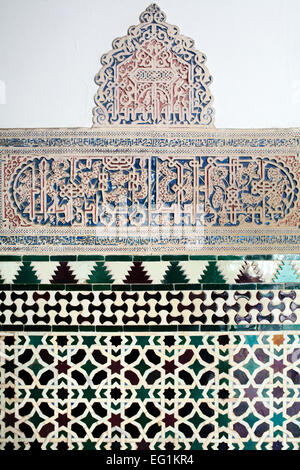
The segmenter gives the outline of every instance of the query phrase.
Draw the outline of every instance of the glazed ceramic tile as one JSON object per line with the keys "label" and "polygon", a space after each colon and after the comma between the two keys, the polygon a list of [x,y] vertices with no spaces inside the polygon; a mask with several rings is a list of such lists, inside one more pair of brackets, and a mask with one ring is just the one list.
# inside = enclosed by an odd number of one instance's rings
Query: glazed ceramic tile
{"label": "glazed ceramic tile", "polygon": [[92,129],[0,129],[0,395],[0,450],[168,450],[300,450],[299,351],[300,318],[299,153],[299,129],[215,129],[209,74],[203,54],[195,49],[193,41],[181,35],[178,28],[167,24],[165,14],[153,3],[140,15],[140,24],[129,29],[127,36],[115,40],[111,51],[102,57],[102,68],[96,76],[97,89]]}
{"label": "glazed ceramic tile", "polygon": [[147,284],[180,284],[184,283],[199,284],[265,284],[300,283],[299,268],[299,261],[283,256],[281,260],[265,260],[263,255],[259,256],[254,260],[250,260],[246,257],[241,256],[239,260],[225,259],[217,259],[213,260],[208,256],[199,260],[189,259],[189,255],[186,260],[177,260],[167,255],[147,257],[147,261],[132,259],[124,262],[122,256],[116,256],[111,261],[93,259],[92,254],[87,261],[69,261],[67,256],[62,255],[59,262],[46,260],[42,261],[28,260],[25,256],[21,257],[22,261],[9,260],[0,262],[0,281],[5,284],[86,284],[118,284],[122,285]]}
{"label": "glazed ceramic tile", "polygon": [[0,330],[4,328],[14,329],[17,325],[28,327],[33,325],[50,328],[60,325],[88,325],[94,328],[105,326],[139,326],[144,327],[156,325],[166,326],[171,324],[180,326],[223,325],[224,329],[233,329],[239,325],[245,325],[250,328],[254,326],[265,325],[275,326],[280,329],[284,326],[292,324],[296,325],[300,323],[300,290],[290,289],[283,290],[271,289],[246,289],[250,286],[244,286],[238,290],[193,290],[189,288],[185,290],[160,290],[158,285],[155,290],[148,290],[145,284],[141,290],[134,289],[130,291],[97,289],[83,291],[72,285],[66,288],[47,290],[44,285],[41,290],[29,290],[23,285],[20,290],[12,290],[0,291]]}
{"label": "glazed ceramic tile", "polygon": [[299,360],[299,335],[292,331],[275,333],[180,333],[142,333],[138,335],[114,334],[7,334],[0,338],[3,385],[2,416],[0,446],[7,449],[80,449],[117,450],[144,449],[163,450],[210,449],[217,450],[290,449],[299,450]]}

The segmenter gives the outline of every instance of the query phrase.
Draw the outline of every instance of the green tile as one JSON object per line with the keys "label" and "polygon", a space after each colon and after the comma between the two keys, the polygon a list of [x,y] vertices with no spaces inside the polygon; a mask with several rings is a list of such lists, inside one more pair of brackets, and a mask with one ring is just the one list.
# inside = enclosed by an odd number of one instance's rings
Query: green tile
{"label": "green tile", "polygon": [[99,284],[110,284],[114,283],[114,280],[106,265],[103,261],[97,261],[94,266],[88,277],[87,282],[87,283],[92,284],[96,283]]}
{"label": "green tile", "polygon": [[154,261],[152,262],[160,261],[161,257],[158,255],[134,255],[133,257],[133,261]]}
{"label": "green tile", "polygon": [[276,283],[272,284],[257,284],[257,289],[266,290],[277,290],[284,289],[284,284],[280,283]]}
{"label": "green tile", "polygon": [[228,331],[228,325],[200,325],[200,331],[209,331],[213,332],[218,331]]}
{"label": "green tile", "polygon": [[0,284],[0,291],[8,291],[12,290],[14,286],[11,284]]}
{"label": "green tile", "polygon": [[190,255],[190,260],[217,260],[217,256],[213,255]]}
{"label": "green tile", "polygon": [[219,260],[243,260],[244,258],[244,256],[230,255],[218,255],[217,258]]}
{"label": "green tile", "polygon": [[152,285],[154,289],[152,290],[174,290],[174,285],[172,284],[154,284]]}
{"label": "green tile", "polygon": [[65,290],[70,291],[92,291],[92,285],[90,284],[66,284],[65,286]]}
{"label": "green tile", "polygon": [[125,325],[123,328],[124,332],[130,332],[128,331],[135,332],[149,332],[150,330],[150,326],[148,325],[139,326],[137,325]]}
{"label": "green tile", "polygon": [[13,283],[16,284],[38,284],[40,283],[40,279],[38,278],[36,273],[30,261],[23,261],[21,265],[18,270]]}
{"label": "green tile", "polygon": [[112,285],[110,284],[91,284],[93,292],[94,291],[105,291],[103,290],[107,291],[112,290]]}
{"label": "green tile", "polygon": [[41,331],[42,332],[51,331],[51,326],[49,325],[25,325],[24,327],[24,331],[28,331],[37,332]]}
{"label": "green tile", "polygon": [[42,291],[47,290],[54,290],[61,291],[65,290],[65,284],[39,284],[38,286],[38,290]]}
{"label": "green tile", "polygon": [[228,326],[228,330],[231,331],[256,331],[258,326],[259,325],[253,324],[252,325],[246,324],[241,324],[239,325],[232,325]]}
{"label": "green tile", "polygon": [[[131,290],[134,291],[157,291],[174,290],[173,284],[131,284]],[[124,288],[124,285],[120,285],[120,287],[123,286]]]}
{"label": "green tile", "polygon": [[71,261],[76,261],[77,259],[77,255],[51,255],[50,257],[50,261],[66,261],[64,262]]}
{"label": "green tile", "polygon": [[187,284],[175,284],[175,291],[178,285],[179,286],[183,286],[179,288],[182,290],[189,290],[187,289],[194,290],[203,290],[203,284],[199,283],[191,283]]}
{"label": "green tile", "polygon": [[55,332],[77,332],[78,330],[78,326],[76,325],[72,326],[68,325],[54,325],[56,326],[52,326],[52,331]]}
{"label": "green tile", "polygon": [[88,332],[96,331],[96,327],[91,325],[80,325],[79,327],[79,331],[83,331]]}
{"label": "green tile", "polygon": [[111,261],[109,262],[118,261],[132,261],[133,257],[132,255],[106,255],[105,257],[105,261]]}
{"label": "green tile", "polygon": [[111,333],[109,332],[116,333],[121,333],[123,330],[123,326],[106,326],[98,325],[100,326],[96,326],[96,332]]}
{"label": "green tile", "polygon": [[157,332],[157,331],[165,333],[168,332],[172,332],[177,331],[178,327],[177,325],[149,325],[149,331],[153,331]]}
{"label": "green tile", "polygon": [[229,286],[229,290],[257,290],[257,284],[253,283],[242,283],[240,284],[230,284]]}
{"label": "green tile", "polygon": [[273,324],[269,325],[264,324],[262,325],[258,325],[258,330],[261,331],[278,331],[282,330],[282,325],[277,325]]}
{"label": "green tile", "polygon": [[21,255],[0,255],[0,262],[3,261],[21,261],[22,258]]}
{"label": "green tile", "polygon": [[148,284],[131,284],[131,290],[134,291],[150,291],[157,290],[155,286],[156,285]]}
{"label": "green tile", "polygon": [[22,261],[49,261],[50,259],[51,258],[47,255],[23,255],[22,257]]}
{"label": "green tile", "polygon": [[164,276],[162,282],[165,284],[178,284],[183,283],[187,284],[188,283],[188,279],[182,267],[179,263],[179,261],[170,261],[169,265],[164,274]]}
{"label": "green tile", "polygon": [[0,330],[2,331],[6,331],[6,332],[10,331],[14,332],[15,331],[22,331],[24,330],[24,326],[22,325],[0,325]]}
{"label": "green tile", "polygon": [[203,283],[204,284],[209,284],[213,283],[218,284],[222,284],[226,283],[226,281],[223,275],[218,266],[216,261],[209,261],[204,270],[199,280],[199,282]]}
{"label": "green tile", "polygon": [[300,330],[300,325],[298,324],[289,325],[291,324],[285,324],[287,325],[282,325],[282,330],[298,330],[296,331]]}
{"label": "green tile", "polygon": [[267,255],[261,254],[259,255],[246,255],[245,258],[247,260],[273,260],[273,255]]}
{"label": "green tile", "polygon": [[129,291],[131,290],[131,286],[130,284],[126,285],[128,284],[115,284],[111,285],[111,290],[116,291]]}
{"label": "green tile", "polygon": [[200,284],[174,284],[174,290],[202,290],[202,284],[198,283]]}
{"label": "green tile", "polygon": [[[149,284],[146,290],[157,291],[163,291],[170,290],[174,290],[174,285],[172,284]],[[150,285],[152,287],[149,289]],[[134,290],[133,288],[132,290]]]}
{"label": "green tile", "polygon": [[185,261],[189,259],[189,255],[162,255],[161,259],[163,260],[161,261]]}
{"label": "green tile", "polygon": [[178,325],[178,333],[180,333],[180,331],[185,331],[183,332],[192,331],[199,331],[199,326],[201,325]]}
{"label": "green tile", "polygon": [[78,255],[77,258],[78,261],[104,261],[104,255]]}
{"label": "green tile", "polygon": [[218,284],[212,283],[206,283],[204,284],[203,285],[203,290],[228,290],[229,288],[229,284],[222,283]]}
{"label": "green tile", "polygon": [[12,287],[13,290],[18,291],[22,290],[26,291],[38,290],[39,288],[39,284],[13,284]]}

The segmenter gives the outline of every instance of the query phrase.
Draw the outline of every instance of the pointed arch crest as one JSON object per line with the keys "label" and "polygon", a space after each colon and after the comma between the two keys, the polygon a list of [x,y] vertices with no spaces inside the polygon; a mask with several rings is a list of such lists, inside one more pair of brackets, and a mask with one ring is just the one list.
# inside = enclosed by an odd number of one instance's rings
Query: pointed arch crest
{"label": "pointed arch crest", "polygon": [[115,39],[112,45],[113,49],[101,58],[102,67],[94,80],[99,87],[95,99],[96,106],[93,111],[93,123],[94,127],[109,125],[134,124],[175,125],[198,125],[212,127],[214,120],[214,111],[211,105],[213,99],[208,87],[212,79],[205,65],[206,58],[204,54],[194,49],[194,40],[180,35],[178,27],[167,24],[165,15],[156,4],[151,4],[140,16],[140,24],[129,28],[127,36]]}

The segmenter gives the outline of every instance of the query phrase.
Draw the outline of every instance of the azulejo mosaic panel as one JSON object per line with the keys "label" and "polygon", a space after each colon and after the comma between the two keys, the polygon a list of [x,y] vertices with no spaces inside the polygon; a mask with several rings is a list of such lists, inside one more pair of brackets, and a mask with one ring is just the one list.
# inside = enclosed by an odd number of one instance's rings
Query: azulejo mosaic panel
{"label": "azulejo mosaic panel", "polygon": [[281,333],[235,333],[230,335],[222,333],[169,333],[165,334],[143,333],[134,335],[118,334],[43,334],[21,333],[2,335],[0,342],[1,352],[2,400],[0,445],[2,449],[89,449],[108,450],[151,449],[162,450],[207,449],[220,450],[233,449],[262,450],[299,449],[300,424],[299,419],[299,349],[299,335],[292,331]]}
{"label": "azulejo mosaic panel", "polygon": [[245,257],[236,256],[174,255],[160,255],[139,256],[125,255],[121,256],[109,255],[56,255],[46,256],[14,255],[10,256],[0,255],[0,284],[92,284],[103,284],[107,287],[123,285],[124,289],[129,286],[137,284],[144,285],[146,289],[156,286],[185,284],[184,289],[192,285],[198,289],[203,285],[215,284],[222,285],[220,287],[250,284],[254,286],[269,284],[273,287],[283,284],[288,285],[300,282],[300,255],[250,255]]}
{"label": "azulejo mosaic panel", "polygon": [[16,290],[12,285],[12,291],[4,291],[0,289],[0,331],[19,326],[26,328],[32,326],[40,327],[44,331],[50,331],[53,326],[75,326],[81,329],[100,330],[104,327],[111,326],[127,327],[133,330],[135,326],[147,326],[150,330],[154,326],[186,326],[196,330],[204,329],[209,325],[221,325],[230,330],[231,326],[240,325],[251,328],[256,325],[276,325],[281,329],[300,323],[300,290],[247,290],[247,286],[239,290],[208,290],[146,291],[98,291],[88,292],[75,290],[69,286],[60,286],[61,290],[49,290],[45,287],[41,290],[26,291],[26,287]]}
{"label": "azulejo mosaic panel", "polygon": [[300,261],[299,256],[249,256],[244,259],[234,259],[242,257],[216,257],[172,255],[135,257],[131,256],[116,257],[108,255],[104,257],[82,256],[77,257],[47,256],[31,257],[25,256],[0,257],[0,327],[37,325],[47,329],[59,325],[96,328],[107,326],[147,326],[164,325],[195,326],[222,325],[226,326],[237,325],[297,325],[300,305]]}
{"label": "azulejo mosaic panel", "polygon": [[115,39],[112,50],[101,58],[102,68],[96,77],[98,89],[92,129],[0,129],[0,398],[0,450],[300,450],[300,345],[300,299],[299,168],[300,133],[298,129],[214,130],[209,86],[211,79],[205,65],[205,56],[194,49],[193,41],[179,34],[178,28],[167,24],[165,14],[153,3],[140,15],[141,24],[130,28],[126,37]]}
{"label": "azulejo mosaic panel", "polygon": [[[0,269],[3,282],[0,286],[0,333],[2,392],[2,420],[0,443],[2,449],[115,450],[263,450],[300,449],[299,402],[299,284],[297,277],[298,255],[255,256],[239,259],[233,256],[207,257],[199,255],[197,260],[181,256],[144,257],[142,261],[111,256],[98,260],[92,257],[23,256],[1,258]],[[154,272],[160,284],[152,284]],[[235,284],[226,283],[233,279]]]}

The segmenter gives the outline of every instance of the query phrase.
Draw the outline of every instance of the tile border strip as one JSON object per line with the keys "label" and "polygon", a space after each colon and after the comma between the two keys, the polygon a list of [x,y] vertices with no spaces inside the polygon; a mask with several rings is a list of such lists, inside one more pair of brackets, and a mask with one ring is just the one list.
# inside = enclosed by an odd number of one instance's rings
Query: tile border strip
{"label": "tile border strip", "polygon": [[192,333],[217,332],[231,333],[240,332],[248,332],[296,331],[300,331],[300,324],[292,325],[291,324],[285,325],[276,324],[268,325],[264,324],[246,325],[161,325],[163,326],[155,325],[141,325],[137,326],[133,325],[104,326],[100,325],[96,326],[84,325],[52,325],[18,325],[4,324],[0,326],[0,332],[6,333],[9,332],[34,332],[38,333],[59,332],[68,334],[72,332],[82,333],[86,332],[105,333],[116,333],[123,334],[129,332],[135,333],[136,334],[140,332],[145,333],[157,332],[160,333],[183,333],[194,332]]}
{"label": "tile border strip", "polygon": [[217,291],[232,290],[242,291],[249,290],[300,290],[300,283],[288,283],[260,284],[251,283],[247,284],[198,284],[114,284],[62,284],[0,284],[0,291],[29,291],[36,290],[43,291],[47,290],[66,291],[133,291],[164,291],[168,290],[172,291],[193,290],[208,291],[213,290]]}
{"label": "tile border strip", "polygon": [[149,261],[153,262],[166,261],[187,261],[191,260],[212,261],[219,261],[223,260],[230,261],[249,261],[253,260],[258,261],[272,260],[275,261],[296,260],[300,260],[300,254],[290,253],[292,254],[261,254],[240,256],[238,255],[194,255],[190,254],[180,255],[169,254],[145,255],[99,255],[95,254],[85,255],[80,254],[76,255],[0,255],[0,262],[21,261],[66,261],[107,261],[112,262],[129,261]]}

